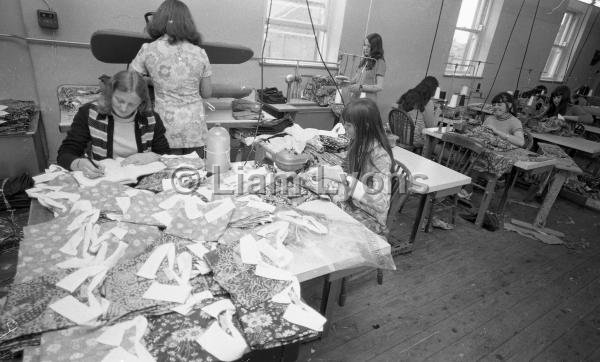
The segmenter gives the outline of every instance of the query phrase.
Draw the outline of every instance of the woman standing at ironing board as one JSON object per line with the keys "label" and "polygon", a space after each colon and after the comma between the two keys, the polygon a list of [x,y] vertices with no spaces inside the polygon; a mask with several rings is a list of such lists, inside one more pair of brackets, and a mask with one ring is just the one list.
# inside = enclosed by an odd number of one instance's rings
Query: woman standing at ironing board
{"label": "woman standing at ironing board", "polygon": [[358,71],[350,83],[349,90],[352,100],[363,96],[371,99],[377,102],[377,95],[383,88],[384,78],[386,71],[386,64],[384,58],[384,52],[382,44],[382,37],[377,33],[371,33],[364,39],[363,52],[364,57],[359,64]]}
{"label": "woman standing at ironing board", "polygon": [[211,96],[212,91],[211,78],[212,72],[210,63],[205,51],[200,47],[201,37],[196,28],[188,7],[180,0],[165,0],[159,7],[147,26],[147,32],[154,41],[143,45],[130,66],[139,73],[150,76],[155,89],[155,109],[164,121],[167,139],[174,154],[183,154],[197,151],[202,158],[204,154],[204,147],[208,132],[204,107],[202,99]]}

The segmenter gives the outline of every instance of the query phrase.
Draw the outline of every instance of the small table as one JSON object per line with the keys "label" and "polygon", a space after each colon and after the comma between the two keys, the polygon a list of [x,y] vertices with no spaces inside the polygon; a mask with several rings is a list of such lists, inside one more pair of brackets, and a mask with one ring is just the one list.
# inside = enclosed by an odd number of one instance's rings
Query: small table
{"label": "small table", "polygon": [[458,172],[437,163],[427,158],[414,153],[400,147],[393,147],[392,152],[395,160],[406,166],[414,176],[423,175],[427,177],[426,179],[418,179],[419,184],[427,186],[427,190],[413,190],[421,195],[419,205],[413,226],[411,232],[409,242],[413,244],[420,226],[427,201],[452,195],[457,194],[464,185],[470,184],[471,178]]}
{"label": "small table", "polygon": [[551,134],[543,133],[536,133],[532,132],[531,134],[533,138],[546,142],[551,143],[571,149],[583,152],[589,155],[594,158],[600,155],[600,143],[592,141],[579,137],[568,137]]}
{"label": "small table", "polygon": [[[549,168],[553,166],[558,162],[554,159],[551,159],[537,162],[517,160],[512,168],[511,173],[500,200],[498,213],[503,213],[504,207],[508,197],[509,192],[516,179],[518,171],[529,171],[539,169]],[[478,227],[483,224],[484,216],[491,202],[495,187],[497,177],[492,177],[486,188],[485,195],[480,205],[475,223]],[[424,157],[428,157],[432,154],[436,142],[442,138],[442,134],[450,130],[448,127],[443,127],[441,133],[435,128],[427,128],[423,130],[423,134],[426,135],[426,141],[423,153]],[[548,211],[554,202],[554,199],[548,199],[549,204]],[[543,218],[545,223],[546,214]]]}

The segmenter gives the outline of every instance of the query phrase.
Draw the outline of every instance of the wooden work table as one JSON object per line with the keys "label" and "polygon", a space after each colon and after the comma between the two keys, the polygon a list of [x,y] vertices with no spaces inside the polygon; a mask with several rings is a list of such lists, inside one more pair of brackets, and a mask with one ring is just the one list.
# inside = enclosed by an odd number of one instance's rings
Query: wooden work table
{"label": "wooden work table", "polygon": [[600,143],[588,140],[581,137],[568,137],[551,134],[543,133],[537,133],[531,132],[531,136],[537,140],[551,143],[571,149],[585,153],[594,158],[600,155]]}

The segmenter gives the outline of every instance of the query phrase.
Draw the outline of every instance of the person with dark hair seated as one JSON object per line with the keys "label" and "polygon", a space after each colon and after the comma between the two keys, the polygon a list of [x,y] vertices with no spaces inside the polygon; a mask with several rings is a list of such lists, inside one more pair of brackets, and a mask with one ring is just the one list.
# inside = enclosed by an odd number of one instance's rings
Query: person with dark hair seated
{"label": "person with dark hair seated", "polygon": [[86,150],[91,142],[91,153],[89,157],[98,160],[108,158],[121,157],[125,158],[122,164],[146,164],[158,160],[160,154],[168,153],[170,149],[165,136],[165,129],[159,115],[153,112],[148,90],[147,84],[141,75],[133,71],[121,71],[113,76],[104,89],[99,101],[82,105],[75,116],[69,132],[59,148],[57,161],[60,166],[73,171],[82,171],[87,178],[95,178],[103,175],[103,169],[101,165],[96,166],[86,155]]}
{"label": "person with dark hair seated", "polygon": [[588,124],[593,124],[593,116],[581,107],[571,103],[571,96],[570,87],[563,85],[556,88],[551,94],[549,107],[543,116],[547,118],[560,116],[566,120]]}
{"label": "person with dark hair seated", "polygon": [[523,128],[521,121],[514,116],[513,103],[513,98],[508,92],[503,92],[496,95],[492,100],[493,114],[486,117],[482,125],[489,128],[499,137],[519,147],[523,147],[525,143]]}
{"label": "person with dark hair seated", "polygon": [[415,123],[414,140],[415,145],[424,145],[424,137],[422,133],[423,129],[437,126],[438,121],[438,117],[435,113],[434,105],[432,99],[439,84],[436,78],[431,76],[427,76],[414,88],[409,90],[401,96],[397,102],[399,107],[410,115]]}

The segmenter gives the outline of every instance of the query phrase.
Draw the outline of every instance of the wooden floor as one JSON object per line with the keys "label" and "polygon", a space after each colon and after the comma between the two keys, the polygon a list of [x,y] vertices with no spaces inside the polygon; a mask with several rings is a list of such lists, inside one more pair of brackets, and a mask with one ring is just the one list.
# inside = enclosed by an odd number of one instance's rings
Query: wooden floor
{"label": "wooden floor", "polygon": [[[516,360],[559,361],[600,360],[600,229],[600,214],[574,205],[568,201],[557,200],[547,226],[566,233],[567,246],[552,246],[506,231],[491,232],[479,229],[461,219],[455,231],[436,230],[428,234],[420,233],[413,253],[395,258],[397,271],[386,271],[383,285],[377,285],[374,272],[349,283],[348,297],[344,307],[335,306],[328,337],[302,346],[300,360],[317,361],[415,361],[488,360],[493,361]],[[513,203],[508,205],[509,215],[530,222],[536,213],[533,208]]]}

